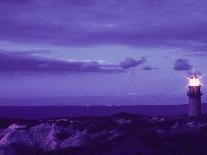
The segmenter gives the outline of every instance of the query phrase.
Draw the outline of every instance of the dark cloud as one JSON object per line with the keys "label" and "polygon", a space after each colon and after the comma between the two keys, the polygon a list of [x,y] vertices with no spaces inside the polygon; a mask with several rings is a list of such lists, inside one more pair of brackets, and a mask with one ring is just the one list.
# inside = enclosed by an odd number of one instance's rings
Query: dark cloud
{"label": "dark cloud", "polygon": [[83,61],[73,60],[63,60],[55,59],[43,56],[30,54],[21,52],[0,52],[0,71],[3,72],[21,72],[19,71],[28,72],[57,72],[55,73],[66,72],[76,73],[78,72],[82,73],[87,72],[107,73],[118,72],[125,72],[119,66],[115,65],[107,64],[103,64],[97,61],[92,61],[87,60]]}
{"label": "dark cloud", "polygon": [[22,0],[18,1],[14,0],[0,1],[0,40],[27,43],[34,43],[57,44],[72,46],[79,46],[103,44],[120,44],[151,47],[149,46],[179,46],[191,49],[193,47],[200,50],[206,49],[205,43],[207,40],[207,30],[206,32],[207,21],[206,10],[207,4],[205,0],[197,0],[199,1],[189,0],[184,1],[176,0],[155,1],[137,0],[108,0],[104,1],[96,0],[43,0]]}
{"label": "dark cloud", "polygon": [[10,51],[12,50],[8,50],[0,49],[0,54],[3,53],[7,53],[13,55],[11,54],[18,55],[31,55],[38,54],[36,55],[41,54],[39,55],[49,54],[50,52],[50,51],[45,49],[31,50],[26,49],[28,50],[20,50],[22,51],[14,50]]}
{"label": "dark cloud", "polygon": [[178,71],[182,71],[191,70],[193,66],[189,64],[188,60],[184,59],[180,59],[182,58],[178,59],[175,61],[173,69]]}
{"label": "dark cloud", "polygon": [[141,69],[148,71],[153,70],[158,68],[154,68],[150,66],[145,66]]}
{"label": "dark cloud", "polygon": [[146,60],[146,58],[144,58],[144,57],[139,60],[134,59],[134,58],[129,57],[127,58],[122,62],[121,61],[120,66],[124,69],[128,69],[139,66],[139,65],[143,64]]}
{"label": "dark cloud", "polygon": [[9,3],[14,5],[25,4],[29,3],[31,1],[29,0],[1,0],[0,3]]}
{"label": "dark cloud", "polygon": [[[146,58],[142,57],[142,58],[138,60],[129,57],[119,64],[113,64],[107,63],[103,61],[89,60],[81,60],[61,59],[49,57],[43,54],[50,52],[50,51],[39,50],[35,51],[36,50],[20,51],[8,51],[0,49],[0,72],[51,72],[58,73],[62,72],[75,73],[85,73],[89,72],[102,73],[123,73],[127,71],[127,69],[134,68],[142,64],[146,61]],[[143,69],[146,70],[150,70],[155,69],[146,65]]]}

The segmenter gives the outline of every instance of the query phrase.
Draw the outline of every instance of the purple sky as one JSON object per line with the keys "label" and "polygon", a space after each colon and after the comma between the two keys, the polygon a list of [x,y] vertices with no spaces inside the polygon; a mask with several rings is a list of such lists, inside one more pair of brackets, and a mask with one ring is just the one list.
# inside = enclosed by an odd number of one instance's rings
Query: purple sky
{"label": "purple sky", "polygon": [[[33,97],[63,96],[112,95],[165,95],[174,96],[185,95],[186,91],[185,89],[187,72],[194,70],[201,72],[204,77],[203,82],[205,84],[207,49],[207,4],[206,0],[187,0],[183,1],[177,0],[103,0],[0,0],[0,97],[6,98]],[[202,91],[206,91],[205,85]]]}

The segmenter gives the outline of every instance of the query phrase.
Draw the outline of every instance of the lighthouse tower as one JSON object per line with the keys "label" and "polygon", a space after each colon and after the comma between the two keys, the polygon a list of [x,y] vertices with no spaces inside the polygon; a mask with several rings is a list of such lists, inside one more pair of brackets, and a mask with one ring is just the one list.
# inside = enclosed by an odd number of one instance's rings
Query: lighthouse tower
{"label": "lighthouse tower", "polygon": [[191,116],[197,116],[201,115],[201,98],[202,94],[200,90],[201,86],[200,80],[199,77],[194,74],[189,78],[189,83],[188,87],[189,89],[187,93],[187,94],[189,97],[189,102],[188,115]]}

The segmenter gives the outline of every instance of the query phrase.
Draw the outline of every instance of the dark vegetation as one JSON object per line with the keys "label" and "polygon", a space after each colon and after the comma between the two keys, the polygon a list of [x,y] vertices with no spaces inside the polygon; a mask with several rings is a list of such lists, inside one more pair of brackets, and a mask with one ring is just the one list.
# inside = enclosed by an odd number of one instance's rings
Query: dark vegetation
{"label": "dark vegetation", "polygon": [[[62,127],[64,129],[70,126],[74,130],[87,131],[87,134],[84,138],[84,142],[81,146],[61,148],[47,151],[37,147],[29,147],[16,142],[5,146],[0,146],[0,154],[3,155],[42,155],[207,155],[207,116],[203,116],[194,118],[187,117],[186,115],[171,117],[149,117],[141,115],[133,115],[125,113],[120,113],[111,116],[101,117],[89,117],[67,118],[67,121],[46,120],[36,121],[38,120],[19,120],[1,119],[0,127],[8,127],[11,123],[22,124],[27,124],[27,127],[20,130],[27,130],[31,127],[44,122],[56,123],[56,126]],[[65,130],[60,130],[56,135],[57,139],[64,140],[72,135]],[[8,154],[1,154],[2,150]],[[118,120],[123,120],[123,122],[118,123]],[[116,134],[112,134],[115,130]],[[91,136],[96,134],[98,136]]]}

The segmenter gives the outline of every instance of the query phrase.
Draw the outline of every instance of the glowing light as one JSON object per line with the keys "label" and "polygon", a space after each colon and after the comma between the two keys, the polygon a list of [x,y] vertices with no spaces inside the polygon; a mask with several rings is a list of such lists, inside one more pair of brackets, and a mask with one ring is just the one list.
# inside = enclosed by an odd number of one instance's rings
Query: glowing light
{"label": "glowing light", "polygon": [[190,78],[189,79],[189,86],[200,86],[201,84],[200,79],[198,77],[194,76]]}

